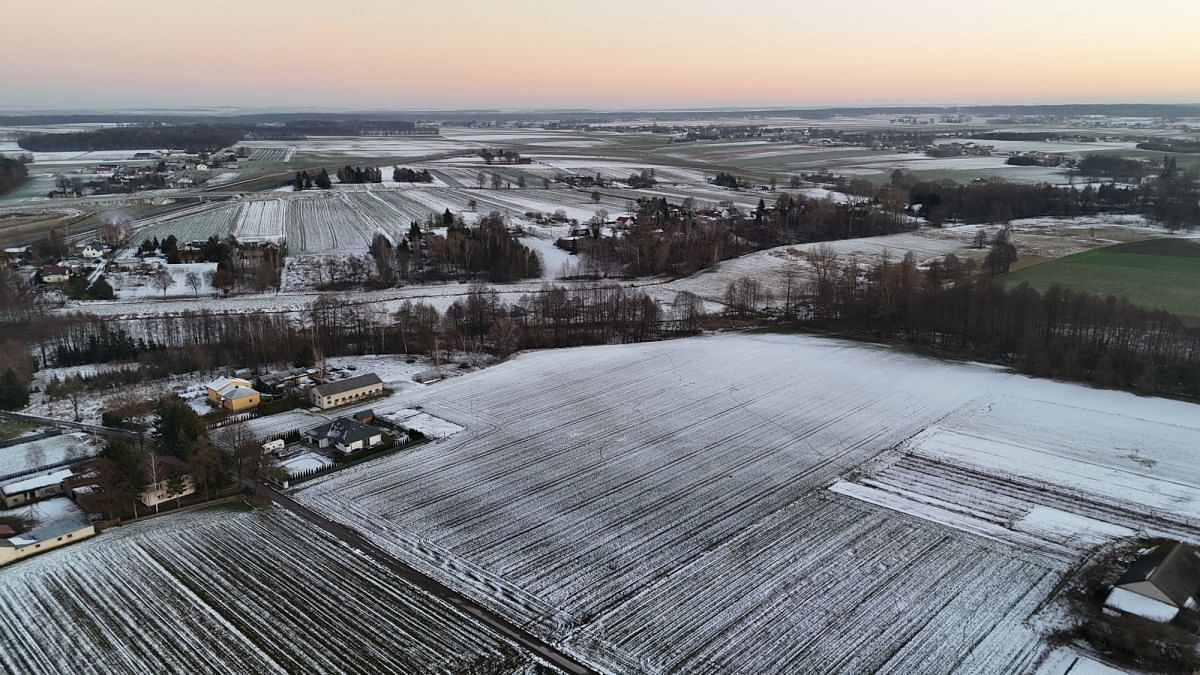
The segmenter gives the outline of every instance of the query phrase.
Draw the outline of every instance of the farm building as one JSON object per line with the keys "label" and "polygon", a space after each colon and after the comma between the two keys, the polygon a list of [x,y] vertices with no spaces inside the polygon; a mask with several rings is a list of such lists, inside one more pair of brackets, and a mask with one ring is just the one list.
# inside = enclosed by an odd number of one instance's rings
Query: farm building
{"label": "farm building", "polygon": [[314,387],[310,391],[310,399],[313,404],[322,409],[334,407],[366,399],[381,394],[383,390],[383,383],[376,374],[372,373],[327,383]]}
{"label": "farm building", "polygon": [[0,566],[94,536],[95,530],[92,524],[69,521],[65,521],[45,527],[36,528],[24,534],[0,538]]}
{"label": "farm building", "polygon": [[383,431],[362,423],[348,417],[343,417],[303,432],[304,438],[310,443],[320,448],[333,448],[343,455],[348,455],[357,451],[374,447],[383,443]]}
{"label": "farm building", "polygon": [[1156,621],[1169,622],[1183,609],[1194,610],[1198,608],[1197,595],[1200,590],[1200,552],[1182,542],[1170,542],[1158,545],[1155,549],[1136,560],[1117,582],[1105,601],[1107,607]]}
{"label": "farm building", "polygon": [[47,474],[23,478],[19,480],[0,486],[0,495],[3,499],[6,508],[12,508],[51,497],[64,494],[64,484],[74,473],[70,468],[63,468]]}
{"label": "farm building", "polygon": [[221,378],[210,383],[206,386],[208,400],[214,405],[220,408],[237,412],[255,407],[261,402],[261,394],[253,388],[251,382],[241,378]]}
{"label": "farm building", "polygon": [[[196,489],[195,481],[189,472],[191,468],[185,462],[169,456],[155,456],[143,462],[143,472],[147,485],[138,495],[139,502],[147,506],[155,506],[161,503],[195,493]],[[173,491],[171,483],[174,478],[178,480],[177,491]]]}

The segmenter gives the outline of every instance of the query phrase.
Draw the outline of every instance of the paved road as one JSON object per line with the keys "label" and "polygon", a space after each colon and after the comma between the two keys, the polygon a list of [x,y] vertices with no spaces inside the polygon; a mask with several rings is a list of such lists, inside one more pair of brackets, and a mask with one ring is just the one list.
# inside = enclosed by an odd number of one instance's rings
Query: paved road
{"label": "paved road", "polygon": [[269,497],[274,503],[327,532],[351,547],[364,553],[377,562],[424,591],[450,604],[485,626],[567,673],[586,675],[592,675],[597,672],[578,662],[537,637],[511,624],[503,618],[467,597],[412,568],[367,540],[362,535],[319,514],[266,484],[258,483],[254,487],[259,494]]}
{"label": "paved road", "polygon": [[19,413],[7,412],[0,411],[0,417],[44,426],[51,426],[71,430],[80,430],[92,433],[129,440],[138,440],[139,436],[137,432],[127,430],[110,428],[97,425]]}

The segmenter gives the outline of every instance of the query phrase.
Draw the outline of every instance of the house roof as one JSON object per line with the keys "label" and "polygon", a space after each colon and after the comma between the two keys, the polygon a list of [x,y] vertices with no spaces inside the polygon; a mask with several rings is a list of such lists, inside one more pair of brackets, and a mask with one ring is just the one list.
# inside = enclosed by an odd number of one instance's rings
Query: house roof
{"label": "house roof", "polygon": [[0,486],[0,493],[7,495],[13,495],[59,484],[71,477],[74,473],[71,468],[57,470],[51,473],[22,479]]}
{"label": "house roof", "polygon": [[1190,546],[1179,542],[1161,544],[1153,551],[1134,562],[1116,584],[1118,587],[1141,582],[1150,582],[1179,607],[1183,607],[1189,598],[1194,597],[1200,589],[1200,553]]}
{"label": "house roof", "polygon": [[252,388],[239,386],[235,386],[219,391],[219,395],[223,398],[228,399],[238,399],[256,395],[259,393]]}
{"label": "house roof", "polygon": [[241,378],[221,377],[207,384],[207,388],[219,391],[224,388],[228,387],[232,385],[249,386],[250,382]]}
{"label": "house roof", "polygon": [[343,393],[370,386],[377,385],[383,385],[381,380],[374,372],[345,379],[331,382],[314,387],[313,391],[319,396],[323,397]]}
{"label": "house roof", "polygon": [[358,441],[367,441],[373,436],[383,434],[379,429],[363,424],[348,417],[342,417],[304,432],[305,436],[320,439],[325,438],[341,444],[351,444]]}
{"label": "house roof", "polygon": [[191,468],[189,464],[177,458],[167,455],[155,455],[144,460],[142,464],[143,471],[147,478],[155,475],[161,480],[166,479],[172,472],[181,473],[189,472]]}
{"label": "house roof", "polygon": [[357,411],[352,415],[352,419],[361,422],[365,422],[374,418],[375,416],[374,412],[370,409]]}

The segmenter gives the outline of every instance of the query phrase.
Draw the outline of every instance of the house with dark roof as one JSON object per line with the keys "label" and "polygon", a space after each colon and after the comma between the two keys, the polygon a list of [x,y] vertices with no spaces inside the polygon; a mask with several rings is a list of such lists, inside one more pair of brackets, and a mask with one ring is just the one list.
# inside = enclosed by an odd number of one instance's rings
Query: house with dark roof
{"label": "house with dark roof", "polygon": [[383,383],[375,373],[370,373],[349,378],[330,382],[314,387],[310,391],[310,401],[319,408],[325,409],[357,402],[383,393]]}
{"label": "house with dark roof", "polygon": [[320,448],[331,448],[345,456],[358,451],[375,447],[383,443],[383,433],[380,429],[364,424],[349,417],[341,417],[320,426],[305,431],[301,434],[307,442]]}
{"label": "house with dark roof", "polygon": [[1160,622],[1168,622],[1175,618],[1182,609],[1195,610],[1198,606],[1197,595],[1200,591],[1200,552],[1188,545],[1180,542],[1165,542],[1138,558],[1117,582],[1105,601],[1105,607]]}

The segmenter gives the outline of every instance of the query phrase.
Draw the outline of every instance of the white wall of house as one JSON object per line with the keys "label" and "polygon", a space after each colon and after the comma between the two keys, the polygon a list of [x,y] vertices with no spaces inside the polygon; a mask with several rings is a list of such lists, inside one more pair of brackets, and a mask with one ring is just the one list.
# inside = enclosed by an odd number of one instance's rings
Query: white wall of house
{"label": "white wall of house", "polygon": [[20,546],[12,545],[11,540],[0,540],[0,566],[75,542],[94,536],[95,532],[94,528],[91,524],[87,524],[74,531],[61,534],[53,538],[37,541]]}
{"label": "white wall of house", "polygon": [[163,480],[149,486],[139,495],[139,499],[145,506],[152,506],[179,498],[196,492],[195,482],[190,475],[183,475],[182,480],[182,491],[177,493],[169,493],[169,480]]}

